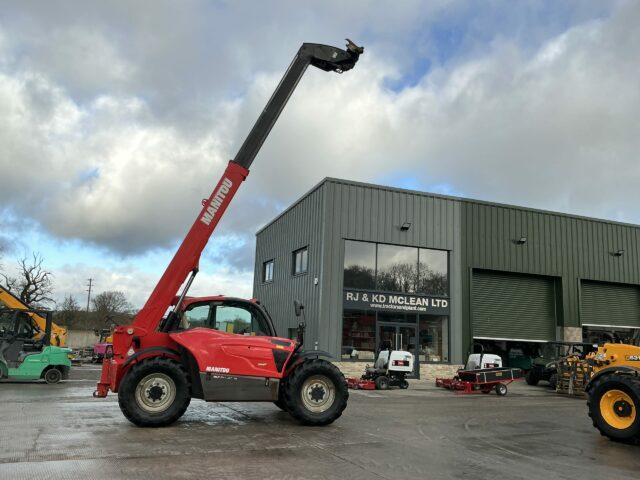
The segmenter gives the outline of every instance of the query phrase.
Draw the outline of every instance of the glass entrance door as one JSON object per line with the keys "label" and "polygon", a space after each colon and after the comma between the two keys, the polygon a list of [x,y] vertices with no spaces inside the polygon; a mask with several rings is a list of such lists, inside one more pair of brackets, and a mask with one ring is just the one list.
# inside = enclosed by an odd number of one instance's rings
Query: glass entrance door
{"label": "glass entrance door", "polygon": [[378,351],[389,349],[408,351],[414,355],[414,372],[411,378],[419,378],[419,362],[417,353],[417,330],[414,324],[409,325],[398,323],[394,323],[378,322]]}

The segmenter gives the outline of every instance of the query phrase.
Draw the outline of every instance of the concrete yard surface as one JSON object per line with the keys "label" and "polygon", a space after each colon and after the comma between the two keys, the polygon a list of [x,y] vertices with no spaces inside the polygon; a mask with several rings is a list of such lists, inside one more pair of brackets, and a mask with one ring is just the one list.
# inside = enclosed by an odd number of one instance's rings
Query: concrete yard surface
{"label": "concrete yard surface", "polygon": [[91,396],[100,369],[96,366],[74,367],[70,380],[57,385],[0,383],[0,479],[193,479],[204,478],[227,479],[427,479],[627,479],[640,477],[640,447],[617,444],[601,437],[591,425],[584,400],[561,397],[543,387],[530,387],[522,383],[511,386],[509,396],[483,395],[462,396],[421,383],[404,390],[379,392],[353,391],[343,417],[329,427],[302,427],[272,404],[208,403],[194,400],[183,418],[175,425],[157,430],[134,427],[121,415],[115,394],[100,400]]}

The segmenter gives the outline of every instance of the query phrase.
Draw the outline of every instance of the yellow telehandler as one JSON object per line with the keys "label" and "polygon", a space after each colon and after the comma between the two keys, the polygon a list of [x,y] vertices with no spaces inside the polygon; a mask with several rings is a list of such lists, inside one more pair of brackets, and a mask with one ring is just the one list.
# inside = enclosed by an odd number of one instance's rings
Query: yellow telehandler
{"label": "yellow telehandler", "polygon": [[[6,289],[0,286],[0,306],[10,309],[23,310],[30,310],[28,306],[24,304],[21,300]],[[52,322],[51,325],[51,340],[50,344],[53,346],[65,347],[67,339],[67,329],[63,328]],[[29,314],[33,320],[33,325],[35,328],[33,335],[33,340],[40,340],[46,333],[46,328],[47,320],[38,314],[31,311]]]}
{"label": "yellow telehandler", "polygon": [[633,344],[625,344],[607,343],[599,347],[597,351],[590,354],[587,360],[593,365],[594,372],[585,390],[588,396],[587,405],[593,424],[602,434],[612,440],[627,443],[640,444],[640,345],[639,338],[633,340]]}

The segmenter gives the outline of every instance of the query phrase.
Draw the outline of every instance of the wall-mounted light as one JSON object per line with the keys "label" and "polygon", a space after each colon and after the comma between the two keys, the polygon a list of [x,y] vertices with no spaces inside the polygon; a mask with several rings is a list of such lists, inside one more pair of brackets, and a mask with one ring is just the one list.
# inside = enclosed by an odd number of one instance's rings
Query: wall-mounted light
{"label": "wall-mounted light", "polygon": [[624,250],[622,249],[620,249],[613,253],[613,256],[617,257],[621,257],[624,253]]}
{"label": "wall-mounted light", "polygon": [[410,222],[405,222],[400,226],[400,230],[403,231],[408,231],[412,225],[412,223]]}
{"label": "wall-mounted light", "polygon": [[526,237],[523,236],[518,239],[515,240],[515,243],[519,245],[523,245],[527,243],[527,237]]}

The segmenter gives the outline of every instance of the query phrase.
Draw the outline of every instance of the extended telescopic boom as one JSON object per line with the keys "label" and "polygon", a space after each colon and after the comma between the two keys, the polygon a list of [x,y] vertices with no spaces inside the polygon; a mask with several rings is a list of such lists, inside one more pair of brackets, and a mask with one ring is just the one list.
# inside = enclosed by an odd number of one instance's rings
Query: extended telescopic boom
{"label": "extended telescopic boom", "polygon": [[312,65],[322,70],[340,73],[352,69],[364,50],[348,40],[345,50],[326,45],[305,43],[301,46],[288,69],[234,159],[230,161],[222,177],[210,197],[203,201],[203,208],[143,308],[137,315],[133,323],[137,327],[147,331],[154,330],[160,323],[164,315],[173,302],[178,290],[185,280],[191,274],[173,311],[162,326],[163,331],[170,330],[176,318],[173,312],[177,311],[198,270],[199,258],[209,239],[240,185],[248,175],[250,167],[272,128],[308,66]]}

